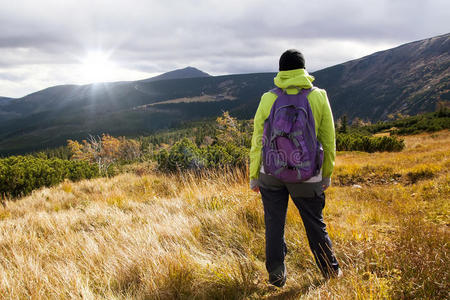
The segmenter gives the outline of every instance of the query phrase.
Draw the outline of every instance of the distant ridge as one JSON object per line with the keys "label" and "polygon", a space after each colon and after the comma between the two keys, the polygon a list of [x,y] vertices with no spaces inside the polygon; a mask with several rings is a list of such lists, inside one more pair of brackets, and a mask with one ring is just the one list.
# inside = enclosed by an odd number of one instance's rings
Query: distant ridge
{"label": "distant ridge", "polygon": [[0,95],[0,105],[5,104],[11,100],[15,99],[14,98],[2,97]]}
{"label": "distant ridge", "polygon": [[438,101],[450,101],[450,33],[438,36],[404,44],[394,48],[377,52],[367,56],[317,71],[312,74],[316,77],[315,84],[326,89],[330,99],[334,115],[339,116],[345,114],[351,119],[357,117],[374,121],[374,120],[387,119],[389,115],[398,113],[412,115],[435,110]]}
{"label": "distant ridge", "polygon": [[182,69],[178,69],[164,73],[160,75],[146,79],[139,81],[142,82],[149,82],[161,80],[178,79],[189,78],[206,77],[210,77],[211,75],[196,68],[188,66],[188,67]]}
{"label": "distant ridge", "polygon": [[[276,73],[260,73],[211,76],[195,68],[189,67],[162,74],[146,80],[97,84],[54,86],[14,100],[0,100],[0,131],[0,155],[10,155],[65,144],[68,139],[85,139],[88,135],[105,133],[129,136],[144,135],[161,129],[172,128],[189,121],[214,118],[226,110],[238,118],[248,119],[253,117],[262,94],[273,87],[273,79]],[[326,89],[335,119],[345,114],[350,121],[359,118],[372,121],[383,120],[398,113],[412,115],[436,110],[437,102],[450,102],[450,33],[439,36],[409,43],[312,73],[315,78],[314,85]]]}

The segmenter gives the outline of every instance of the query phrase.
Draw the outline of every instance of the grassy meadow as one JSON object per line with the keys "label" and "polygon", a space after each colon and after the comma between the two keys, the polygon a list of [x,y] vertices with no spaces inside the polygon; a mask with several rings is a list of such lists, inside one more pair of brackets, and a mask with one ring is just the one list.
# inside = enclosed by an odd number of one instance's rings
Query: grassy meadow
{"label": "grassy meadow", "polygon": [[247,172],[238,170],[214,171],[204,174],[163,175],[154,170],[153,165],[136,165],[129,168],[129,172],[110,178],[98,178],[75,183],[67,181],[54,187],[36,190],[29,196],[15,200],[6,200],[0,208],[0,299],[9,299],[445,299],[450,297],[449,221],[450,201],[450,135],[447,131],[405,137],[406,150],[395,153],[339,152],[332,187],[328,188],[324,217],[345,277],[323,281],[310,252],[301,219],[292,202],[289,207],[286,230],[288,279],[285,288],[279,289],[268,285],[264,262],[264,231],[263,212],[260,195],[249,190]]}

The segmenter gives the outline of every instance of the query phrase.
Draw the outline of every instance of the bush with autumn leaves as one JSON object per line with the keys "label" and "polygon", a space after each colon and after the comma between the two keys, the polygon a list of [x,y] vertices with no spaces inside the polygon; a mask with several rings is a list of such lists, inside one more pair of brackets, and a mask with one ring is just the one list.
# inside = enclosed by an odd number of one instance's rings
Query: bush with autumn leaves
{"label": "bush with autumn leaves", "polygon": [[141,144],[136,140],[123,137],[116,138],[107,134],[103,134],[102,137],[89,136],[88,140],[83,140],[81,143],[77,141],[68,140],[68,147],[72,155],[70,159],[89,162],[97,165],[99,173],[103,175],[107,175],[111,172],[110,167],[115,163],[119,161],[124,162],[134,161],[141,157]]}

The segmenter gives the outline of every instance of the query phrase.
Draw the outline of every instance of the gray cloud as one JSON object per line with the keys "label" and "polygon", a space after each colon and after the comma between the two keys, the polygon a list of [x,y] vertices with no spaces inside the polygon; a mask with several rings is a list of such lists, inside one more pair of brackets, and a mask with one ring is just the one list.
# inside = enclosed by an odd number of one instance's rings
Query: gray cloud
{"label": "gray cloud", "polygon": [[[22,96],[36,88],[44,88],[50,85],[75,82],[79,79],[74,71],[89,51],[98,50],[110,53],[110,60],[123,70],[121,78],[118,71],[118,80],[137,79],[176,68],[191,65],[213,74],[267,71],[276,71],[278,57],[284,49],[293,47],[301,49],[305,53],[308,68],[314,70],[407,42],[449,32],[450,6],[449,1],[431,0],[426,2],[415,0],[373,0],[363,1],[351,0],[341,1],[323,0],[306,3],[302,1],[218,1],[204,0],[190,1],[98,0],[34,1],[16,0],[1,4],[0,17],[0,77],[0,96]],[[122,78],[126,75],[137,78]]]}

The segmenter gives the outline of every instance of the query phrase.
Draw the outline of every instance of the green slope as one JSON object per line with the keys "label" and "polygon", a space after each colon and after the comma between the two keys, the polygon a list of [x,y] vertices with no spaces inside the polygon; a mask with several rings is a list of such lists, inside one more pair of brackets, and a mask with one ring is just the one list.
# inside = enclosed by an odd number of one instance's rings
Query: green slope
{"label": "green slope", "polygon": [[[128,135],[145,134],[161,129],[176,126],[182,122],[212,118],[227,110],[233,115],[245,119],[252,118],[262,93],[273,87],[274,73],[243,74],[212,77],[203,72],[184,69],[180,77],[196,74],[202,77],[94,84],[81,86],[73,85],[55,86],[18,99],[0,101],[0,141],[0,154],[16,154],[64,144],[67,139],[80,139],[92,134],[109,133],[115,135]],[[390,113],[399,113],[411,115],[434,110],[438,101],[450,101],[449,83],[450,65],[450,34],[410,43],[315,72],[316,85],[327,90],[335,117],[346,114],[350,121],[355,117],[374,121],[386,119]],[[176,77],[176,73],[170,72],[166,77]]]}

